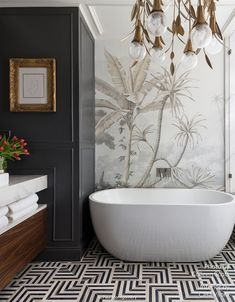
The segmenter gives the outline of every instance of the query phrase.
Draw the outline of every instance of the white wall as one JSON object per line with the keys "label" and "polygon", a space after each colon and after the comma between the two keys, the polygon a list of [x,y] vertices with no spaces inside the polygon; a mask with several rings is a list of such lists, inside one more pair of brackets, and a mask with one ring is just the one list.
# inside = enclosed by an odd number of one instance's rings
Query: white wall
{"label": "white wall", "polygon": [[[223,52],[211,58],[214,70],[212,71],[206,64],[202,54],[199,55],[200,58],[198,67],[190,73],[189,78],[191,79],[186,86],[197,87],[188,89],[196,101],[192,101],[182,96],[179,96],[183,104],[183,111],[177,116],[186,122],[186,118],[190,119],[197,114],[196,121],[202,120],[193,128],[194,144],[188,144],[181,161],[172,171],[172,177],[164,179],[161,182],[156,176],[156,167],[170,167],[164,161],[160,161],[154,164],[148,178],[142,186],[148,186],[155,184],[156,187],[180,187],[201,188],[205,187],[217,189],[224,189],[224,104],[223,95],[224,91],[223,82]],[[123,149],[129,145],[128,132],[128,127],[124,124],[121,134],[120,131],[120,121],[107,128],[104,133],[108,136],[107,141],[115,145],[110,147],[97,137],[96,154],[96,179],[98,187],[135,186],[140,183],[140,179],[142,179],[153,153],[149,145],[154,146],[156,135],[158,131],[158,117],[159,111],[143,114],[136,119],[135,123],[141,131],[152,124],[153,132],[147,135],[148,143],[132,141],[132,147],[131,149],[134,154],[131,158],[130,175],[127,182],[122,180],[125,173],[125,163],[127,156],[127,151]],[[97,41],[96,48],[96,76],[113,85],[112,80],[104,54],[104,49],[107,49],[112,56],[117,58],[127,71],[132,61],[128,58],[128,42],[123,43],[119,41],[102,41]],[[174,138],[177,133],[177,128],[172,125],[177,121],[177,117],[171,113],[170,109],[165,109],[162,124],[162,134],[157,158],[165,158],[173,165],[181,153],[183,148]],[[115,105],[115,100],[97,91],[97,99],[103,98],[110,101]],[[162,72],[160,67],[150,67],[149,75],[147,79],[151,78],[151,73]],[[155,99],[156,90],[146,96],[151,100]],[[108,114],[113,111],[98,107],[96,111],[102,110]],[[165,64],[166,69],[169,70],[169,60]],[[181,68],[177,74],[178,77],[184,70]],[[197,136],[194,132],[195,128],[199,132]],[[181,53],[181,49],[179,45],[177,52]],[[124,146],[120,146],[120,141]]]}

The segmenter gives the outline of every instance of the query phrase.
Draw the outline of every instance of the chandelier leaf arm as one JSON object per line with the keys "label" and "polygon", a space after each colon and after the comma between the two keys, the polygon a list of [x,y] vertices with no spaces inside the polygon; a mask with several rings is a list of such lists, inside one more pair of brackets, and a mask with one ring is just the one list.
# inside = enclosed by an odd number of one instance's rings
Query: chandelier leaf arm
{"label": "chandelier leaf arm", "polygon": [[[198,0],[197,4],[193,4],[191,0],[136,0],[131,11],[131,20],[134,24],[134,37],[130,46],[129,53],[134,62],[133,67],[139,61],[144,59],[145,55],[149,55],[155,63],[161,65],[169,52],[170,60],[170,71],[173,76],[175,68],[174,60],[176,59],[175,51],[176,39],[183,44],[181,64],[187,69],[193,69],[197,64],[198,59],[197,57],[202,49],[207,63],[211,69],[212,65],[210,60],[208,54],[216,54],[221,51],[224,45],[223,36],[217,21],[216,14],[217,0]],[[173,6],[173,13],[171,18],[169,18],[168,7]],[[163,37],[167,34],[172,36],[169,43],[165,43],[166,39]],[[183,40],[187,36],[186,42]]]}

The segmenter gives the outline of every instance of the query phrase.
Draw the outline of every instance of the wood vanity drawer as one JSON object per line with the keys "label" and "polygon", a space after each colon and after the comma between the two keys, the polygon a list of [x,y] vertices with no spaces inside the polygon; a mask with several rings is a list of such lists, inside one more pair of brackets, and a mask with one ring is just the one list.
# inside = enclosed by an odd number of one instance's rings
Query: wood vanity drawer
{"label": "wood vanity drawer", "polygon": [[1,235],[0,236],[0,289],[4,288],[13,278],[18,273],[33,259],[45,248],[46,242],[46,209],[44,209],[32,216]]}

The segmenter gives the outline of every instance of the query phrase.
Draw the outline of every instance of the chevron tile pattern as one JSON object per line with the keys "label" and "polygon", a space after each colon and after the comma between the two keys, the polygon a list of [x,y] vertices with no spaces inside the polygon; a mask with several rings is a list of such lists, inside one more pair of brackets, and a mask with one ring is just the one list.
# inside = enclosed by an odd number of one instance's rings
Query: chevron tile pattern
{"label": "chevron tile pattern", "polygon": [[115,258],[106,252],[95,239],[86,251],[80,262],[34,262],[28,265],[5,289],[0,292],[0,301],[9,302],[61,302],[65,301],[70,302],[113,302],[117,301],[142,302],[235,302],[235,235],[233,235],[221,254],[208,261],[197,263],[160,263],[156,262],[136,263],[122,261]]}

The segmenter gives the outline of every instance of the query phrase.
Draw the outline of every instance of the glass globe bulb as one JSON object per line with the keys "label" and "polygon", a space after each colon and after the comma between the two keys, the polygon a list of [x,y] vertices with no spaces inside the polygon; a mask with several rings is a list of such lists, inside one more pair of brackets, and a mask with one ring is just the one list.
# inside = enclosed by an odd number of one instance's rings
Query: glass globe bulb
{"label": "glass globe bulb", "polygon": [[166,17],[164,13],[160,11],[154,11],[148,16],[147,23],[147,27],[150,32],[151,33],[156,37],[162,36],[165,32],[167,28],[167,24]]}
{"label": "glass globe bulb", "polygon": [[197,24],[193,29],[191,35],[192,41],[194,48],[203,48],[207,47],[210,43],[212,38],[212,32],[208,24],[206,23],[202,24]]}
{"label": "glass globe bulb", "polygon": [[130,46],[129,50],[129,54],[132,59],[136,61],[143,60],[145,57],[146,53],[146,49],[143,43],[135,41],[133,41]]}
{"label": "glass globe bulb", "polygon": [[165,59],[166,58],[165,51],[164,52],[163,48],[157,47],[153,47],[150,52],[151,57],[153,62],[156,63],[162,63]]}
{"label": "glass globe bulb", "polygon": [[220,43],[214,33],[212,39],[210,43],[206,48],[206,52],[208,52],[208,53],[213,55],[217,54],[222,50],[223,46],[222,43],[223,43],[220,39],[221,43]]}
{"label": "glass globe bulb", "polygon": [[198,60],[197,56],[194,52],[190,51],[186,52],[185,52],[182,57],[181,62],[184,67],[189,70],[195,68],[197,66]]}

